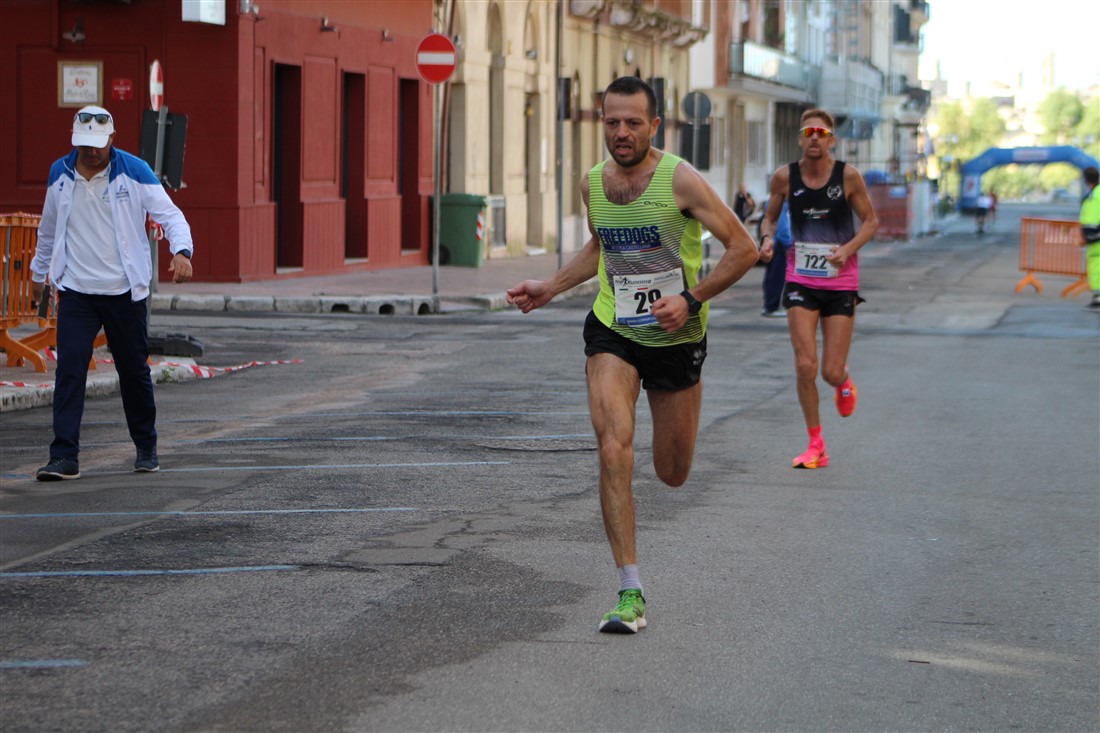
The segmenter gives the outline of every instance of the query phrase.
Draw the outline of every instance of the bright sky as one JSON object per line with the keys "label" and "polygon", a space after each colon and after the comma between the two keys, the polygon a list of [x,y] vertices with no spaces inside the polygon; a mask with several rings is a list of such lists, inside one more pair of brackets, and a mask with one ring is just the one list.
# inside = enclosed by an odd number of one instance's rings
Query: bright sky
{"label": "bright sky", "polygon": [[924,48],[920,58],[920,79],[929,81],[935,77],[936,61],[940,60],[943,77],[954,87],[968,81],[979,83],[1002,81],[1014,84],[1023,72],[1026,84],[1040,81],[1045,57],[1053,51],[1055,85],[1082,92],[1092,85],[1100,84],[1100,4],[1091,0],[930,0],[930,20],[923,28]]}

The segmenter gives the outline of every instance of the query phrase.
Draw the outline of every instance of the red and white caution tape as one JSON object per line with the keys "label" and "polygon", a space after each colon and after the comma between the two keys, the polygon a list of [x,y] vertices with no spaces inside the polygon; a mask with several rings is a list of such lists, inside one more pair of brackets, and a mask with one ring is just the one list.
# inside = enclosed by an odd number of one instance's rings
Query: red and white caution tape
{"label": "red and white caution tape", "polygon": [[[154,367],[160,366],[182,368],[189,369],[201,379],[211,378],[219,374],[239,371],[253,366],[280,365],[303,363],[301,359],[291,360],[263,361],[254,361],[241,365],[226,367],[211,367],[187,363],[159,362],[150,365]],[[0,386],[5,387],[32,388],[52,388],[54,383],[45,383],[35,384],[22,382],[0,381]],[[98,359],[97,361],[104,363],[115,363],[110,359]]]}
{"label": "red and white caution tape", "polygon": [[295,359],[293,360],[263,361],[253,361],[242,365],[227,367],[212,367],[190,364],[172,363],[166,362],[159,364],[164,366],[188,368],[200,378],[204,379],[213,377],[220,373],[228,373],[242,370],[254,366],[277,365],[294,364],[301,363],[302,359]]}

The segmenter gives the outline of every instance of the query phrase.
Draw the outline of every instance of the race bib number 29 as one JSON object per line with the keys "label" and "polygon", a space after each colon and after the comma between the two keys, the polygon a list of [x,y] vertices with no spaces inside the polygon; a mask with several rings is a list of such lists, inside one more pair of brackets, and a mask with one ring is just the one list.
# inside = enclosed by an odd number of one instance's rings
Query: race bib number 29
{"label": "race bib number 29", "polygon": [[795,242],[795,270],[796,274],[808,277],[831,278],[837,277],[839,270],[827,260],[836,245],[825,243],[815,243]]}
{"label": "race bib number 29", "polygon": [[677,268],[666,272],[629,275],[615,275],[613,280],[615,296],[615,317],[617,323],[629,326],[646,326],[657,322],[651,311],[652,305],[663,296],[681,292],[685,286],[681,268]]}

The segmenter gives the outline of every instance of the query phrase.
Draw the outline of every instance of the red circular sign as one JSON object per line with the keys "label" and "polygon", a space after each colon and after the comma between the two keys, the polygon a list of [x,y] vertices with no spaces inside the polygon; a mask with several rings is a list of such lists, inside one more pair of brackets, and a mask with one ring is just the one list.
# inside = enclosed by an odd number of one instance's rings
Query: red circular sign
{"label": "red circular sign", "polygon": [[162,68],[158,60],[154,60],[150,67],[150,80],[149,85],[151,108],[154,111],[158,111],[164,102],[164,81]]}
{"label": "red circular sign", "polygon": [[416,53],[416,64],[418,73],[423,80],[430,84],[440,84],[449,80],[455,70],[456,62],[456,49],[454,44],[448,36],[438,33],[432,33],[427,36],[419,43]]}

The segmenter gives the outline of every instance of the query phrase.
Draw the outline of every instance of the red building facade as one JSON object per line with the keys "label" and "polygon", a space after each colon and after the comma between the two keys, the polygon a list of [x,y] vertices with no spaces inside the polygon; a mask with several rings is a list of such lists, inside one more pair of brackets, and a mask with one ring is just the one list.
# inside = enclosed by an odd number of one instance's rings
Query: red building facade
{"label": "red building facade", "polygon": [[[115,146],[138,154],[142,113],[150,107],[150,64],[158,59],[164,71],[164,105],[188,119],[183,189],[171,194],[191,223],[196,245],[195,280],[237,282],[426,264],[430,254],[430,200],[433,177],[431,88],[418,79],[415,63],[415,46],[432,27],[432,0],[390,2],[331,0],[225,0],[224,25],[183,20],[182,0],[4,0],[0,7],[0,79],[9,114],[0,115],[0,211],[40,211],[51,161],[68,153],[72,114],[83,104],[98,103],[112,111],[116,125]],[[161,278],[167,278],[167,246],[160,245]]]}

